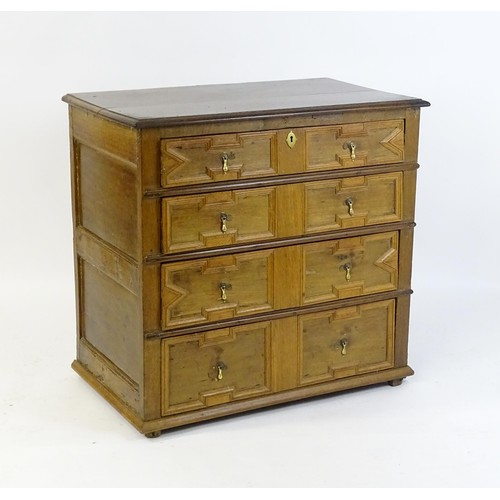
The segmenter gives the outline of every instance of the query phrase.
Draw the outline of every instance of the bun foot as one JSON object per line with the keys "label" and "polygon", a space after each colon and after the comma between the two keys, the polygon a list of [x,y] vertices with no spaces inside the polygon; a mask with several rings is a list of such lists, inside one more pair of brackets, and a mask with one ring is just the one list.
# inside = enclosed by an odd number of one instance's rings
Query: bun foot
{"label": "bun foot", "polygon": [[145,436],[148,438],[156,438],[160,436],[161,435],[161,431],[155,431],[146,433],[145,432]]}
{"label": "bun foot", "polygon": [[395,379],[388,382],[389,385],[393,387],[398,386],[402,384],[403,380],[402,378],[398,378],[400,379]]}

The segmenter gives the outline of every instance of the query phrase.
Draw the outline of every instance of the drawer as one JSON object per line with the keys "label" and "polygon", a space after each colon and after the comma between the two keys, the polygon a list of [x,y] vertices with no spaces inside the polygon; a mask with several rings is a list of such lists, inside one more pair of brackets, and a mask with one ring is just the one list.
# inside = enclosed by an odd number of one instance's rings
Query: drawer
{"label": "drawer", "polygon": [[204,195],[198,195],[167,198],[162,200],[162,235],[163,253],[169,253],[228,245],[276,238],[276,187],[264,188],[220,192]]}
{"label": "drawer", "polygon": [[274,309],[273,276],[273,266],[275,250],[268,250],[168,264],[162,265],[162,328],[167,329],[214,321],[264,312]]}
{"label": "drawer", "polygon": [[330,381],[336,379],[391,368],[394,364],[395,300],[387,300],[324,312],[307,314],[298,317],[299,365],[299,386]]}
{"label": "drawer", "polygon": [[303,254],[303,304],[309,304],[387,291],[396,290],[398,285],[398,232],[393,232],[383,233],[304,245]]}
{"label": "drawer", "polygon": [[305,233],[312,233],[401,221],[402,217],[403,194],[402,190],[403,178],[402,172],[362,176],[331,180],[305,183]]}
{"label": "drawer", "polygon": [[210,331],[205,333],[169,338],[162,341],[162,411],[163,415],[193,410],[258,396],[271,392],[271,377],[270,354],[271,326],[268,321],[254,324]]}
{"label": "drawer", "polygon": [[[402,221],[403,172],[385,174],[362,176],[265,188],[248,189],[166,198],[162,199],[162,252],[171,253],[268,240],[283,237],[296,236],[356,227]],[[303,226],[297,224],[295,220],[304,221]],[[276,213],[281,213],[279,225]],[[285,205],[294,209],[284,209]]]}
{"label": "drawer", "polygon": [[255,397],[296,387],[327,382],[337,379],[393,368],[394,364],[395,299],[319,312],[302,314],[296,317],[254,323],[188,335],[167,338],[162,341],[162,414],[166,415],[195,410]]}
{"label": "drawer", "polygon": [[278,309],[282,309],[387,291],[396,290],[398,285],[398,232],[387,232],[372,235],[230,255],[163,264],[161,268],[162,328],[166,330],[251,315]]}
{"label": "drawer", "polygon": [[263,176],[271,176],[277,174],[277,131],[272,131],[235,134],[226,134],[177,139],[161,139],[161,185],[166,187],[235,180]]}
{"label": "drawer", "polygon": [[306,145],[306,170],[315,171],[383,164],[400,162],[404,161],[405,145],[405,138],[404,119],[395,120],[375,121],[309,128],[305,129]]}
{"label": "drawer", "polygon": [[166,187],[192,185],[251,178],[272,176],[280,174],[327,170],[403,162],[405,158],[405,119],[373,121],[327,126],[294,129],[298,145],[288,149],[286,131],[273,130],[267,131],[168,139],[162,139],[160,148],[161,164],[161,186]]}

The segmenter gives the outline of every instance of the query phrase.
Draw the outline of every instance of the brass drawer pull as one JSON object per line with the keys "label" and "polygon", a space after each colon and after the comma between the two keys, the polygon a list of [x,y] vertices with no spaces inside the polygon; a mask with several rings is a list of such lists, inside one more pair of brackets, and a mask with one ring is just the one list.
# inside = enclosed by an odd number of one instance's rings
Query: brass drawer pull
{"label": "brass drawer pull", "polygon": [[222,169],[224,174],[227,173],[228,169],[228,155],[224,153],[221,158],[223,163],[223,165]]}
{"label": "brass drawer pull", "polygon": [[221,213],[220,216],[221,227],[221,231],[222,233],[226,233],[228,228],[227,227],[227,222],[232,219],[230,215],[225,213]]}
{"label": "brass drawer pull", "polygon": [[352,268],[350,264],[346,264],[342,267],[344,267],[345,273],[345,277],[346,281],[350,281],[351,279],[351,270]]}
{"label": "brass drawer pull", "polygon": [[227,367],[223,362],[219,362],[212,368],[217,371],[217,373],[215,379],[217,381],[219,381],[223,379],[223,370],[227,368]]}
{"label": "brass drawer pull", "polygon": [[347,348],[348,342],[346,339],[342,339],[340,343],[341,351],[341,355],[344,356],[347,354]]}
{"label": "brass drawer pull", "polygon": [[220,283],[219,287],[221,292],[221,296],[220,300],[223,302],[226,302],[227,300],[227,291],[232,289],[232,285],[230,284],[224,283]]}
{"label": "brass drawer pull", "polygon": [[353,201],[351,198],[347,198],[345,202],[348,207],[348,214],[351,216],[353,216],[354,212],[353,207]]}
{"label": "brass drawer pull", "polygon": [[343,145],[344,149],[349,149],[350,151],[350,157],[353,162],[356,158],[356,154],[355,152],[356,148],[356,144],[354,142],[350,141],[351,142],[346,143]]}
{"label": "brass drawer pull", "polygon": [[234,159],[235,157],[234,153],[232,152],[228,152],[230,153],[223,153],[221,156],[222,166],[222,170],[225,175],[227,173],[229,169],[228,162],[229,159]]}

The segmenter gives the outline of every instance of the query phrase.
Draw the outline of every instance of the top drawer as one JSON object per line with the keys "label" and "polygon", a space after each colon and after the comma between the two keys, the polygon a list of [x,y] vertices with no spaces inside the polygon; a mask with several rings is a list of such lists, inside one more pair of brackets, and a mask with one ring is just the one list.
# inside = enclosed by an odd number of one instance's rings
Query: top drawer
{"label": "top drawer", "polygon": [[305,172],[330,170],[402,162],[405,157],[405,120],[395,119],[324,126],[268,131],[168,139],[161,140],[161,186],[166,187],[201,184],[216,182]]}

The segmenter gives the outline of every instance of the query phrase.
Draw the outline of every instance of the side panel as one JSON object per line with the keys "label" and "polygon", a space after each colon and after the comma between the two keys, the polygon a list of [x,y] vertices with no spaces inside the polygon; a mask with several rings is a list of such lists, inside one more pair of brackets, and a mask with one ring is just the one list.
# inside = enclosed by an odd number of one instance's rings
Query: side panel
{"label": "side panel", "polygon": [[77,360],[86,370],[87,376],[92,376],[138,415],[142,415],[141,389],[143,381],[140,249],[137,153],[137,131],[101,118],[90,112],[70,107],[72,184],[77,306],[78,344]]}

